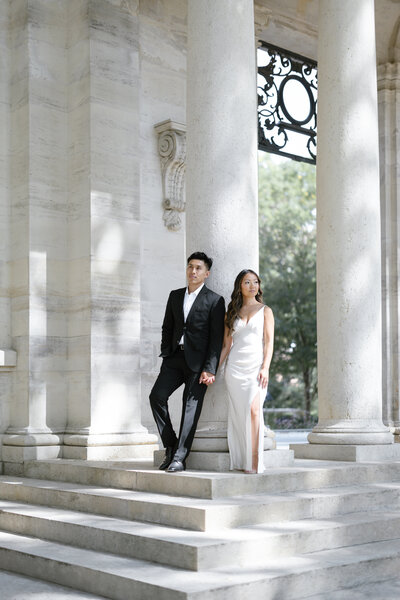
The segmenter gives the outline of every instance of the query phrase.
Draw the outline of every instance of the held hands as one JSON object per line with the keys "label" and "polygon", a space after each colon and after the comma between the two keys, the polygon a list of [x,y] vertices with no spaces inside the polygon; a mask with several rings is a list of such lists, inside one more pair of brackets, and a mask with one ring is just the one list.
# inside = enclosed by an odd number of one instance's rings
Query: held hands
{"label": "held hands", "polygon": [[267,387],[269,379],[269,370],[265,367],[261,369],[257,378],[262,388],[264,389]]}
{"label": "held hands", "polygon": [[204,371],[203,371],[200,376],[199,382],[200,384],[203,383],[207,385],[207,386],[212,384],[215,380],[215,375],[214,375],[211,373]]}

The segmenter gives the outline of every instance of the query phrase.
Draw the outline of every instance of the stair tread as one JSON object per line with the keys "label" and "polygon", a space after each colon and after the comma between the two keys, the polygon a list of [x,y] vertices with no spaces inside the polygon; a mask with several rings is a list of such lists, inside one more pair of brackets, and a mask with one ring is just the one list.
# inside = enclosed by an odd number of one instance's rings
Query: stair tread
{"label": "stair tread", "polygon": [[319,592],[316,596],[315,594],[304,596],[298,600],[376,600],[380,599],[391,600],[398,600],[400,597],[400,578],[394,577],[389,579],[385,579],[378,581],[365,583],[355,586],[343,588],[325,593]]}
{"label": "stair tread", "polygon": [[344,548],[329,550],[281,559],[272,559],[267,567],[242,569],[235,567],[224,567],[200,572],[186,571],[179,568],[150,563],[142,560],[121,557],[90,550],[71,547],[30,537],[0,532],[0,551],[6,550],[30,555],[31,560],[36,557],[123,578],[130,581],[140,581],[149,585],[158,585],[154,582],[162,582],[162,587],[181,592],[196,592],[243,584],[261,580],[267,581],[285,576],[311,572],[336,566],[353,565],[394,556],[400,558],[400,539],[365,544]]}
{"label": "stair tread", "polygon": [[0,570],[0,580],[1,600],[26,600],[27,596],[32,599],[36,598],[42,600],[108,600],[103,596],[95,595],[38,579],[13,573],[8,571]]}
{"label": "stair tread", "polygon": [[141,538],[153,539],[159,542],[177,543],[196,548],[203,547],[236,541],[246,541],[259,538],[271,538],[286,535],[295,535],[303,533],[328,530],[352,525],[378,523],[386,521],[400,520],[400,515],[398,510],[389,506],[367,512],[348,513],[330,518],[319,519],[311,518],[243,526],[230,529],[218,530],[214,532],[199,532],[170,526],[138,521],[122,519],[95,514],[65,509],[25,503],[19,503],[12,501],[0,500],[0,514],[7,513],[71,525],[75,527],[99,529],[106,531],[130,535]]}
{"label": "stair tread", "polygon": [[[87,461],[68,459],[53,459],[28,463],[26,475],[33,478],[54,479],[72,481],[86,479],[88,483],[105,481],[104,485],[125,489],[150,490],[154,492],[180,496],[210,498],[228,497],[240,494],[306,489],[314,489],[324,487],[332,487],[343,484],[337,479],[344,478],[349,483],[362,483],[372,475],[375,480],[387,477],[393,480],[400,477],[400,463],[390,463],[380,464],[378,473],[376,463],[356,463],[329,461],[296,459],[294,465],[286,467],[276,467],[267,469],[263,474],[249,476],[238,471],[222,472],[208,472],[191,470],[175,475],[161,472],[147,461],[130,460],[116,461]],[[47,475],[50,470],[51,478]]]}
{"label": "stair tread", "polygon": [[185,507],[202,510],[218,510],[222,507],[279,503],[283,501],[294,502],[298,499],[342,497],[344,495],[359,494],[361,489],[364,493],[377,492],[383,489],[400,490],[400,481],[385,481],[381,482],[329,487],[319,489],[284,492],[251,494],[214,499],[184,497],[134,490],[124,490],[117,488],[87,485],[49,480],[24,478],[2,475],[0,479],[0,484],[15,485],[40,489],[53,490],[57,492],[64,492],[77,493],[139,502]]}

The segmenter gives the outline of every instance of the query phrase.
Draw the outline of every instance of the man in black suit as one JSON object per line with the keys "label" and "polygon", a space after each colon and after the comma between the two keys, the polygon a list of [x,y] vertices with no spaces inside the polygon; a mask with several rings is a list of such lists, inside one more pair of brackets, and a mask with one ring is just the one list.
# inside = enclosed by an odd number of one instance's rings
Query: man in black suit
{"label": "man in black suit", "polygon": [[[150,402],[154,417],[165,449],[165,457],[159,468],[171,472],[185,471],[185,460],[189,454],[202,408],[203,399],[208,385],[214,383],[223,341],[225,306],[224,299],[203,284],[209,275],[213,260],[202,252],[195,252],[187,260],[187,275],[188,287],[172,291],[169,296],[162,327],[161,356],[163,360],[159,375],[150,394]],[[171,394],[184,383],[182,414],[178,438],[173,428],[168,409],[168,400]]]}

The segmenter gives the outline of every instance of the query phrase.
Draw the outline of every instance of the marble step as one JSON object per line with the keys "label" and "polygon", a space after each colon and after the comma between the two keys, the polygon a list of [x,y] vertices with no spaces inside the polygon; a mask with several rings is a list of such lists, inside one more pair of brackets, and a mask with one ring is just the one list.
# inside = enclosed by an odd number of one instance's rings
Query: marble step
{"label": "marble step", "polygon": [[86,461],[56,459],[43,461],[26,462],[24,475],[29,478],[71,482],[86,485],[94,485],[172,495],[208,499],[269,492],[273,493],[315,489],[345,485],[365,484],[369,482],[392,481],[400,481],[400,463],[378,463],[364,464],[343,462],[335,463],[331,461],[296,460],[294,467],[269,469],[264,474],[250,475],[235,472],[219,473],[209,473],[201,471],[188,471],[177,474],[167,474],[154,468],[149,461]]}
{"label": "marble step", "polygon": [[106,597],[112,600],[201,600],[294,600],[311,594],[326,593],[342,587],[354,586],[367,580],[371,581],[397,576],[400,564],[400,539],[358,545],[299,556],[271,559],[267,567],[228,567],[196,572],[150,563],[143,561],[67,546],[30,537],[0,532],[0,564],[5,569]]}
{"label": "marble step", "polygon": [[378,580],[378,581],[362,583],[354,586],[350,584],[350,587],[343,588],[325,593],[321,592],[316,595],[312,594],[298,600],[386,600],[398,600],[400,597],[400,577],[390,577],[392,578]]}
{"label": "marble step", "polygon": [[1,600],[97,600],[106,600],[104,596],[94,595],[37,579],[5,571],[0,571],[0,580]]}
{"label": "marble step", "polygon": [[210,500],[148,493],[110,488],[105,488],[69,483],[0,476],[0,498],[5,500],[63,508],[137,521],[141,521],[198,531],[216,531],[226,528],[308,518],[329,518],[335,515],[368,510],[372,507],[393,505],[398,507],[400,496],[400,482],[391,482],[339,487],[279,494],[258,494]]}
{"label": "marble step", "polygon": [[400,538],[400,513],[387,508],[369,513],[353,513],[328,519],[305,519],[297,521],[274,523],[209,533],[188,531],[163,526],[111,518],[93,514],[83,514],[75,511],[22,504],[0,500],[0,530],[20,535],[34,537],[82,548],[97,550],[191,570],[202,570],[217,567],[238,565],[242,567],[267,566],[272,558],[295,555],[358,544]]}

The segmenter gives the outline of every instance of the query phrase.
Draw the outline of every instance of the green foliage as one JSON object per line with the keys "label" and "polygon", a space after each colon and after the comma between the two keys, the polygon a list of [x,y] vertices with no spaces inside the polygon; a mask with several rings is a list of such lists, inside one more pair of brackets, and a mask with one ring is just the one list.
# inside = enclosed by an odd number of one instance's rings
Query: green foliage
{"label": "green foliage", "polygon": [[270,386],[274,406],[289,406],[303,408],[308,419],[316,398],[316,214],[315,166],[290,160],[276,161],[268,154],[260,153],[259,166],[259,224],[260,246],[260,274],[263,281],[264,300],[273,310],[276,323],[275,349],[272,369],[276,375]]}

